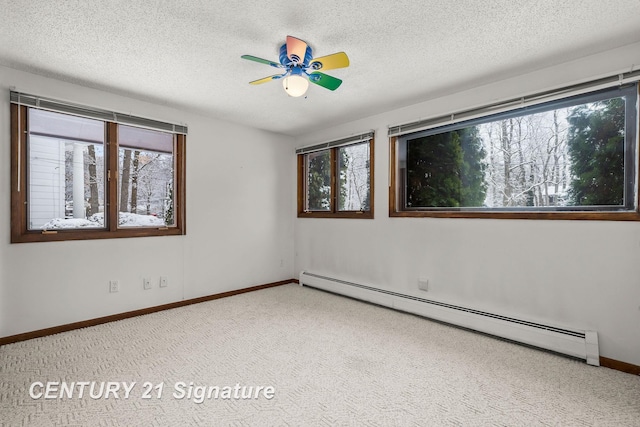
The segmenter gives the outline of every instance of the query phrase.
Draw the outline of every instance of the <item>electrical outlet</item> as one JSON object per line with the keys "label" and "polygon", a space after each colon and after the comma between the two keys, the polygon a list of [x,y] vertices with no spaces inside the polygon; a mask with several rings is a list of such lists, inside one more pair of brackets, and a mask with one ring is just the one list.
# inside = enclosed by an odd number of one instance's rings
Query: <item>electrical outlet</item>
{"label": "electrical outlet", "polygon": [[424,276],[420,276],[418,279],[418,288],[424,291],[428,291],[428,286],[429,280],[428,278]]}
{"label": "electrical outlet", "polygon": [[168,285],[168,280],[166,276],[161,276],[160,279],[160,287],[167,287]]}
{"label": "electrical outlet", "polygon": [[109,292],[112,293],[119,292],[119,281],[117,280],[110,280],[109,283]]}
{"label": "electrical outlet", "polygon": [[145,290],[151,289],[151,279],[147,277],[146,276],[143,280],[143,286]]}

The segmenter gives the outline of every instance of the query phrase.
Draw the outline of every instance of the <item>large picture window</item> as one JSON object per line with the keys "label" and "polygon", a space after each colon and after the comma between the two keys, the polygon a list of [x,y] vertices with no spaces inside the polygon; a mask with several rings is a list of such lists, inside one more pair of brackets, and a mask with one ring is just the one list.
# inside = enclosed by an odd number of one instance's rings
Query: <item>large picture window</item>
{"label": "large picture window", "polygon": [[68,113],[78,108],[62,105],[57,109],[39,109],[34,97],[26,96],[27,102],[18,102],[18,94],[12,94],[11,114],[12,118],[12,242],[23,242],[184,234],[184,149],[186,129],[180,133],[120,123],[94,117],[100,115],[90,110],[84,115]]}
{"label": "large picture window", "polygon": [[570,97],[541,104],[403,135],[391,141],[394,164],[390,215],[395,216],[431,216],[604,219],[638,219],[638,196],[636,178],[638,163],[637,134],[637,86],[633,84]]}
{"label": "large picture window", "polygon": [[306,217],[373,218],[373,134],[368,134],[360,137],[338,141],[298,151],[298,217]]}

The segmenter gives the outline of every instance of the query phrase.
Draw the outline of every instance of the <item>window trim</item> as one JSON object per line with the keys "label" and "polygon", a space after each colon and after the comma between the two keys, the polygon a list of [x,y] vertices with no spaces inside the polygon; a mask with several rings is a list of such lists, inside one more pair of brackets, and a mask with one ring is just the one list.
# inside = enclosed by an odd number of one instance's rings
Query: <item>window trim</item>
{"label": "window trim", "polygon": [[[514,219],[579,220],[635,221],[640,221],[640,128],[638,122],[640,115],[640,84],[636,86],[637,95],[636,110],[635,155],[635,178],[636,206],[634,211],[543,211],[487,210],[481,211],[468,208],[448,208],[440,210],[421,210],[417,209],[403,210],[400,204],[401,182],[399,178],[398,149],[400,137],[397,133],[389,137],[390,151],[390,158],[389,217],[463,218]],[[404,135],[422,132],[424,128],[413,132],[402,133]],[[571,94],[565,97],[570,98]]]}
{"label": "window trim", "polygon": [[181,133],[175,133],[175,173],[176,181],[174,192],[175,225],[170,227],[134,227],[118,228],[118,165],[117,122],[102,119],[106,127],[105,150],[108,161],[106,167],[108,176],[105,191],[105,229],[29,230],[27,224],[28,209],[27,192],[27,173],[28,157],[27,153],[28,109],[38,107],[10,103],[11,129],[11,243],[16,243],[119,238],[182,235],[186,235],[186,212],[185,208],[186,182],[185,166],[186,162],[185,146],[186,136]]}
{"label": "window trim", "polygon": [[[375,144],[373,132],[368,135],[368,140],[358,139],[350,140],[348,139],[337,141],[341,144],[326,143],[312,147],[308,150],[302,149],[296,150],[297,154],[297,218],[340,218],[363,219],[374,219],[374,148]],[[338,184],[337,173],[337,151],[343,147],[361,143],[369,143],[369,182],[370,188],[369,211],[339,211],[337,208],[337,188]],[[306,169],[305,160],[307,153],[330,150],[331,160],[331,180],[330,211],[305,211]],[[347,143],[343,143],[348,140],[352,142]]]}

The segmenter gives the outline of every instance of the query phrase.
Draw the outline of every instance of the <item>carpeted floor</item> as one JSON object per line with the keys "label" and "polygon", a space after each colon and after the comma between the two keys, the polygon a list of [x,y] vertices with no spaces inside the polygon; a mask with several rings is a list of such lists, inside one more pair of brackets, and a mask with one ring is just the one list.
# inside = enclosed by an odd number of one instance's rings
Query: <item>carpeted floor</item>
{"label": "carpeted floor", "polygon": [[[103,325],[0,347],[0,424],[10,426],[227,426],[335,426],[640,426],[640,377],[603,368],[592,367],[583,363],[327,293],[291,284]],[[262,389],[254,396],[257,387],[273,387],[273,395]],[[98,395],[100,384],[112,393]],[[60,396],[58,383],[63,383],[68,389]],[[210,398],[201,394],[205,387],[212,389]],[[94,389],[77,383],[94,382]],[[127,399],[124,394],[125,384],[131,390]]]}

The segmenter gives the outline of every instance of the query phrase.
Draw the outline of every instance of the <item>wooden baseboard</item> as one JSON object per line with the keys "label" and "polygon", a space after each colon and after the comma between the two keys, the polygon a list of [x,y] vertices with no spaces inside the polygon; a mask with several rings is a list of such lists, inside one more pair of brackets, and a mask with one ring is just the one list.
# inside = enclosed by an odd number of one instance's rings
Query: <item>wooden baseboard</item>
{"label": "wooden baseboard", "polygon": [[640,366],[600,356],[600,366],[609,368],[631,374],[636,375],[640,375]]}
{"label": "wooden baseboard", "polygon": [[291,283],[299,283],[298,279],[290,279],[241,289],[187,300],[131,311],[108,316],[72,323],[15,335],[0,338],[0,346],[59,333],[125,319],[166,310],[227,297]]}

